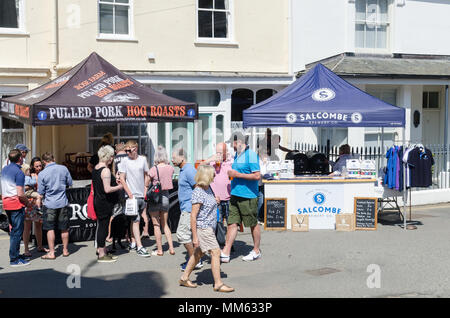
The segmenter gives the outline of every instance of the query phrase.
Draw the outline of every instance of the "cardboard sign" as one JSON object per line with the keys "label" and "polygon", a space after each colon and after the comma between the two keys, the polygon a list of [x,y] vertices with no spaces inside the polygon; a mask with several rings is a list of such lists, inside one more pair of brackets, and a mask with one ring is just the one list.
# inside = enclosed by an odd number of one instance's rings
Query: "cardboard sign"
{"label": "cardboard sign", "polygon": [[336,230],[339,231],[354,231],[355,229],[355,215],[353,214],[340,214],[336,215]]}
{"label": "cardboard sign", "polygon": [[301,232],[305,232],[309,231],[309,216],[307,215],[303,215],[298,214],[294,215],[291,215],[291,227],[292,231],[296,232],[297,231]]}
{"label": "cardboard sign", "polygon": [[356,197],[354,200],[355,227],[356,230],[376,230],[377,226],[377,213],[378,205],[377,207],[378,198],[365,198]]}
{"label": "cardboard sign", "polygon": [[264,207],[265,205],[265,215],[264,230],[286,230],[287,201],[287,198],[265,198]]}

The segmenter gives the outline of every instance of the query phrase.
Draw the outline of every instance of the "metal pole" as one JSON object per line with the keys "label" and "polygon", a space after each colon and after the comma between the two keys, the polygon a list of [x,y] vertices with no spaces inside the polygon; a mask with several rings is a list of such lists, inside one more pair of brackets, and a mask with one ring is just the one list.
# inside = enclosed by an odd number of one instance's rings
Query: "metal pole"
{"label": "metal pole", "polygon": [[36,136],[37,138],[36,133],[36,126],[32,126],[32,147],[31,151],[32,155],[32,158],[36,157]]}
{"label": "metal pole", "polygon": [[[407,198],[406,179],[406,168],[404,164],[402,168],[403,170],[403,176],[404,174],[403,181],[404,188],[403,193],[403,208],[404,226],[404,230],[406,230],[406,202]],[[403,129],[403,149],[407,148],[406,147],[405,136],[405,126]]]}
{"label": "metal pole", "polygon": [[444,134],[444,156],[445,170],[443,171],[447,172],[448,170],[448,161],[447,163],[448,157],[447,153],[448,135],[448,104],[449,98],[448,89],[448,85],[446,85],[445,88],[445,107]]}

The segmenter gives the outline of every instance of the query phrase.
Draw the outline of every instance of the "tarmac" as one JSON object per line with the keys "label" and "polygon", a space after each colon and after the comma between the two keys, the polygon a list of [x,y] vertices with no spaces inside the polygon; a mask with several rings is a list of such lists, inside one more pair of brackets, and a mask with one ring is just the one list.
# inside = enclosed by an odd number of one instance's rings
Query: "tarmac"
{"label": "tarmac", "polygon": [[[117,252],[119,259],[114,263],[97,263],[93,241],[69,244],[70,257],[62,257],[62,246],[58,246],[56,260],[42,260],[39,253],[32,248],[33,257],[29,266],[15,268],[9,267],[9,236],[4,231],[0,232],[0,298],[19,297],[47,297],[80,298],[106,297],[185,298],[216,298],[221,299],[244,298],[378,298],[434,298],[450,296],[450,204],[413,207],[411,219],[417,226],[417,230],[405,230],[395,214],[388,212],[380,214],[377,230],[345,232],[329,230],[312,230],[308,232],[274,231],[262,230],[262,259],[252,262],[245,262],[240,259],[252,249],[252,239],[249,229],[238,234],[230,263],[220,265],[223,282],[237,289],[232,294],[214,293],[209,257],[204,257],[204,268],[192,272],[191,279],[199,285],[196,289],[181,287],[177,283],[181,275],[180,266],[185,260],[185,248],[175,241],[175,255],[170,255],[166,243],[164,256],[138,257],[136,253],[123,250]],[[143,242],[150,252],[155,247],[155,241],[153,236]]]}

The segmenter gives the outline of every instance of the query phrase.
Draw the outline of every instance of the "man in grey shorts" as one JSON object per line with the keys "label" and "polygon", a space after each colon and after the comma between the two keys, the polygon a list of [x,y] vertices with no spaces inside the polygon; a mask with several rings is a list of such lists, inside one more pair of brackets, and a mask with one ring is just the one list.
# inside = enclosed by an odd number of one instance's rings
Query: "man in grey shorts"
{"label": "man in grey shorts", "polygon": [[146,186],[149,182],[148,172],[149,170],[146,157],[138,155],[138,144],[134,141],[128,141],[126,145],[126,151],[128,155],[128,158],[124,158],[118,166],[120,177],[120,181],[123,186],[127,198],[136,198],[138,203],[138,214],[132,217],[132,242],[130,245],[130,249],[136,249],[138,255],[144,257],[149,257],[150,255],[144,247],[143,247],[140,236],[140,216],[143,211],[145,213],[146,205],[144,199],[148,189]]}
{"label": "man in grey shorts", "polygon": [[[178,196],[181,213],[176,234],[178,239],[179,243],[184,244],[188,254],[188,259],[193,255],[194,249],[192,241],[192,235],[190,222],[190,215],[192,208],[191,202],[193,189],[196,183],[194,178],[196,173],[196,170],[193,165],[187,162],[185,150],[179,149],[172,152],[172,163],[176,166],[180,168],[180,174],[178,180]],[[196,266],[196,269],[202,268],[203,264],[201,260]],[[184,271],[187,265],[187,261],[181,265],[181,270]]]}

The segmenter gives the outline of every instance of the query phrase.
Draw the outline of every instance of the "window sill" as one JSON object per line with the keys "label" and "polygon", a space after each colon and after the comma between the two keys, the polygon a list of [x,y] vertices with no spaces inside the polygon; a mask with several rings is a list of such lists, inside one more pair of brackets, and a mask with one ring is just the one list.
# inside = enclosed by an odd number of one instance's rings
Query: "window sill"
{"label": "window sill", "polygon": [[10,36],[25,37],[29,37],[30,35],[31,34],[23,30],[18,29],[0,28],[0,36]]}
{"label": "window sill", "polygon": [[203,39],[197,39],[194,43],[195,46],[202,47],[232,47],[237,48],[239,47],[239,43],[232,41],[223,40]]}
{"label": "window sill", "polygon": [[132,37],[126,36],[127,37],[113,36],[108,36],[100,35],[95,39],[98,41],[102,41],[121,42],[131,42],[138,43],[138,40]]}
{"label": "window sill", "polygon": [[375,54],[386,55],[390,55],[392,54],[389,49],[384,48],[382,49],[364,48],[355,48],[355,53],[358,54]]}

